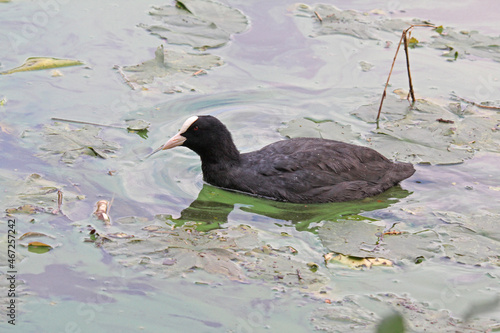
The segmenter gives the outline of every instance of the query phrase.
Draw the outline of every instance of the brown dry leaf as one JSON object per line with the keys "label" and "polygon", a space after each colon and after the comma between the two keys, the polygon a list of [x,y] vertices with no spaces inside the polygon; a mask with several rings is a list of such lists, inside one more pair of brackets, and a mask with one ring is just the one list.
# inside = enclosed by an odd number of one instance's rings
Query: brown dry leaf
{"label": "brown dry leaf", "polygon": [[19,240],[21,240],[25,238],[32,237],[48,237],[54,239],[56,238],[54,237],[43,233],[37,232],[27,232],[25,233],[19,237]]}
{"label": "brown dry leaf", "polygon": [[97,202],[97,208],[94,214],[97,218],[98,219],[108,223],[110,222],[110,219],[108,215],[107,214],[109,203],[109,202],[105,200],[101,200]]}
{"label": "brown dry leaf", "polygon": [[31,242],[27,245],[30,246],[43,247],[47,247],[51,248],[53,247],[49,245],[41,242],[35,241],[33,242]]}

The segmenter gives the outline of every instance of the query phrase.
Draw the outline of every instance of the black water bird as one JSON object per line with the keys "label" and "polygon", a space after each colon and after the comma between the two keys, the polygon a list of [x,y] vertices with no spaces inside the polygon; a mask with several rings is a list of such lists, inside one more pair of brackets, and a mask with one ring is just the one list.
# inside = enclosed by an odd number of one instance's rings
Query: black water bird
{"label": "black water bird", "polygon": [[186,120],[178,133],[151,154],[178,146],[184,146],[196,152],[201,157],[203,178],[207,183],[226,189],[285,202],[302,203],[314,203],[337,202],[360,199],[378,194],[386,190],[412,175],[416,171],[411,163],[394,163],[373,149],[337,141],[317,138],[297,138],[275,142],[253,152],[242,153],[238,151],[226,126],[213,116],[193,116]]}

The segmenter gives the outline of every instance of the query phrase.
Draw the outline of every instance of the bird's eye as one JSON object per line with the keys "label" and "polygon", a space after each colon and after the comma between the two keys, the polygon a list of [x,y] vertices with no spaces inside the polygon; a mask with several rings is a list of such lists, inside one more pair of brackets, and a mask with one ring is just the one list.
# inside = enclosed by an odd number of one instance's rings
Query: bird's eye
{"label": "bird's eye", "polygon": [[196,131],[200,128],[198,126],[194,126],[193,129],[195,131]]}

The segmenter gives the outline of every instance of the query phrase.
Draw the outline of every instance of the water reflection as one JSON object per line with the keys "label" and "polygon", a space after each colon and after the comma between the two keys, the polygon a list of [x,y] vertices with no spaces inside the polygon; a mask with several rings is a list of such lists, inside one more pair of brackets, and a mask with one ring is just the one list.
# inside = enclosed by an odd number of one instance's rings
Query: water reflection
{"label": "water reflection", "polygon": [[332,221],[346,219],[365,220],[369,218],[358,215],[363,212],[386,208],[412,193],[403,189],[398,185],[377,196],[349,202],[318,204],[303,204],[287,203],[259,198],[240,193],[224,190],[205,183],[196,200],[181,212],[180,217],[174,219],[171,215],[160,215],[162,219],[170,220],[178,226],[184,225],[187,221],[199,223],[198,230],[205,231],[220,228],[228,221],[228,215],[238,206],[242,211],[265,216],[287,223],[292,223],[297,230],[316,232],[316,223],[327,220]]}

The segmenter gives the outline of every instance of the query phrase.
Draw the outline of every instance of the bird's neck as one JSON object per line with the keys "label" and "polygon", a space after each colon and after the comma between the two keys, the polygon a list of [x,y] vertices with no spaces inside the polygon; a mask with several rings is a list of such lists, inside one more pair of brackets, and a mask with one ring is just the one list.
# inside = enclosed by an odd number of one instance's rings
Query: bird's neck
{"label": "bird's neck", "polygon": [[224,145],[221,141],[209,151],[205,151],[200,155],[202,166],[203,177],[205,181],[213,185],[221,187],[228,187],[231,180],[229,174],[229,169],[236,167],[240,164],[240,154],[233,142],[224,142]]}
{"label": "bird's neck", "polygon": [[214,165],[218,164],[223,165],[234,165],[240,163],[240,154],[236,147],[232,141],[227,141],[225,142],[218,142],[208,150],[203,151],[198,153],[201,159],[203,165]]}

